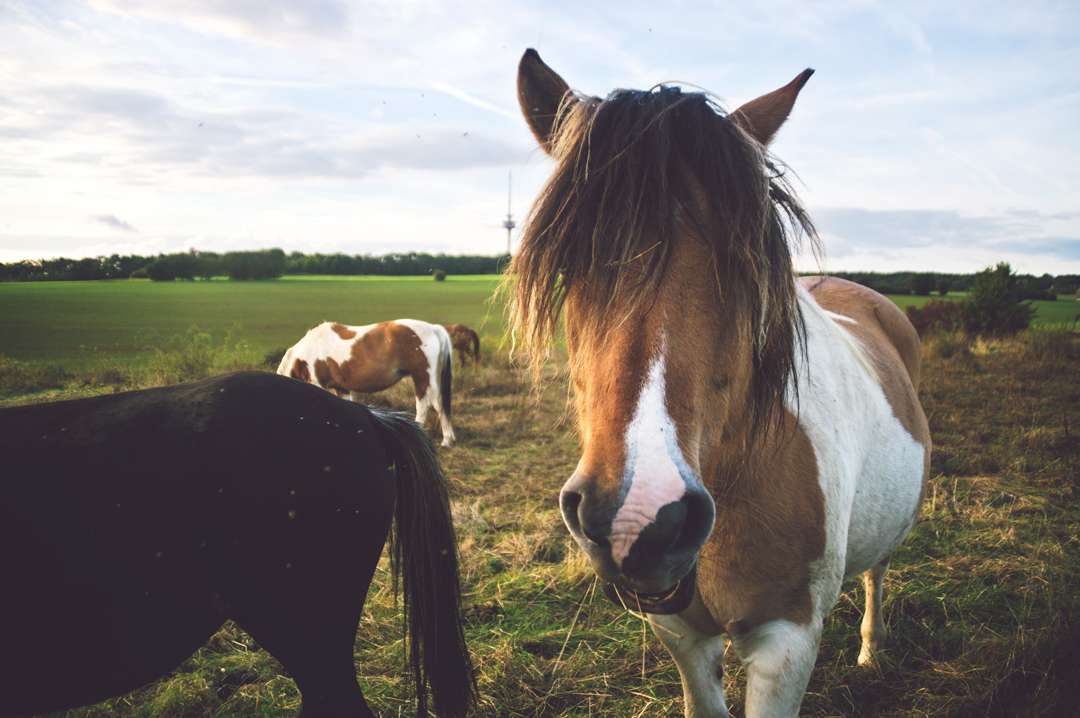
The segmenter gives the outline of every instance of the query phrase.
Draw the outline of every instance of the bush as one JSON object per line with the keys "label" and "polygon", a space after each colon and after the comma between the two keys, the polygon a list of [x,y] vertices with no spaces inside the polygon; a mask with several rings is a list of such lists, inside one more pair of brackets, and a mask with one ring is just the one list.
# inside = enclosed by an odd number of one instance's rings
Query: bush
{"label": "bush", "polygon": [[288,349],[287,347],[279,347],[265,354],[263,358],[263,364],[267,365],[276,370]]}
{"label": "bush", "polygon": [[445,280],[446,276],[446,272],[438,269],[433,271],[433,279],[440,282]]}
{"label": "bush", "polygon": [[921,307],[909,306],[906,310],[907,315],[921,338],[937,332],[956,330],[960,326],[963,309],[965,302],[935,299],[931,298]]}
{"label": "bush", "polygon": [[209,333],[201,332],[194,324],[184,334],[176,335],[159,345],[153,340],[143,339],[140,343],[152,353],[146,364],[144,383],[150,386],[167,385],[196,380],[228,372],[265,369],[243,337],[243,329],[237,324],[229,330],[223,344],[215,346]]}
{"label": "bush", "polygon": [[132,272],[129,276],[130,279],[145,279],[149,276],[146,268],[142,267]]}
{"label": "bush", "polygon": [[45,389],[63,388],[72,377],[72,373],[62,364],[57,362],[49,362],[36,365],[32,365],[0,354],[0,394],[7,394],[34,391]]}
{"label": "bush", "polygon": [[1028,327],[1037,310],[1032,305],[1022,301],[1021,289],[1009,263],[1001,262],[995,267],[990,267],[977,274],[964,306],[961,317],[964,329],[973,335],[1010,336]]}
{"label": "bush", "polygon": [[943,277],[938,280],[936,284],[936,288],[940,296],[946,296],[951,288],[951,283],[949,279]]}

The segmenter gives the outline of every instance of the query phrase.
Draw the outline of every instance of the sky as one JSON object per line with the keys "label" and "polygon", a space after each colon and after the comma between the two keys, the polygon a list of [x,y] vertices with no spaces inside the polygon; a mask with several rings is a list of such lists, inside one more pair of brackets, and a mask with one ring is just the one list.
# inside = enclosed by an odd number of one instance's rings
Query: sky
{"label": "sky", "polygon": [[790,169],[823,241],[825,271],[925,271],[969,273],[1006,260],[1020,273],[1080,274],[1080,5],[1073,0],[878,2],[868,0],[732,1],[335,0],[0,0],[0,261],[205,250],[220,252],[278,247],[290,252],[498,254],[507,250],[507,202],[519,226],[552,167],[521,118],[515,90],[517,62],[530,46],[577,91],[602,96],[617,88],[646,89],[664,81],[718,94],[729,109],[786,84],[808,66],[816,69],[771,149]]}

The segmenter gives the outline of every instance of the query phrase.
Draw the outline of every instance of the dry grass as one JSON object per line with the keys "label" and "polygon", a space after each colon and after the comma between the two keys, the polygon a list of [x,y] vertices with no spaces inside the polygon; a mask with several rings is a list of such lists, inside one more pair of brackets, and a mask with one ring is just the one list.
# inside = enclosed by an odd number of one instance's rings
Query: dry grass
{"label": "dry grass", "polygon": [[[1026,717],[1075,715],[1075,688],[1080,682],[1080,567],[1077,436],[1080,432],[1080,345],[1077,335],[1043,330],[1005,342],[976,343],[959,336],[940,336],[925,342],[922,396],[935,444],[931,483],[922,520],[895,557],[886,581],[885,617],[892,636],[874,668],[856,667],[863,596],[853,581],[826,622],[821,651],[801,713],[806,716]],[[505,350],[486,348],[482,369],[459,371],[454,381],[454,420],[459,443],[442,453],[449,480],[461,552],[467,634],[478,669],[482,699],[477,716],[682,716],[679,675],[662,647],[638,619],[615,608],[596,590],[591,571],[563,527],[557,505],[558,490],[579,458],[565,379],[553,371],[537,392],[509,362]],[[300,699],[279,665],[230,624],[172,675],[125,698],[67,714],[71,716],[293,716]],[[365,693],[377,715],[412,715],[412,688],[403,669],[399,606],[387,588],[383,566],[376,578],[356,640],[356,661]],[[746,674],[734,658],[727,667],[732,715],[742,716]],[[412,413],[412,389],[404,383],[372,400]]]}

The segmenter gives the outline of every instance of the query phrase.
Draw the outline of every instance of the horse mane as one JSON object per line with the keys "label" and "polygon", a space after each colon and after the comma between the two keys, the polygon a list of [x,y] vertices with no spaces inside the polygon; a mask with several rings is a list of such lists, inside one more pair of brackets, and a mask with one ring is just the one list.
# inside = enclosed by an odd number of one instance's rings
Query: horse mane
{"label": "horse mane", "polygon": [[[605,99],[566,94],[555,121],[549,145],[557,165],[530,212],[508,280],[514,285],[510,321],[526,347],[541,349],[553,342],[564,301],[575,292],[587,292],[589,299],[580,306],[585,331],[595,332],[650,306],[666,270],[677,232],[690,229],[709,244],[721,293],[736,293],[745,299],[746,320],[754,338],[753,434],[775,416],[795,382],[795,351],[805,330],[797,302],[791,251],[803,234],[814,242],[815,230],[785,176],[786,168],[732,121],[711,95],[662,85],[648,91],[616,90]],[[538,369],[544,352],[532,351]]]}

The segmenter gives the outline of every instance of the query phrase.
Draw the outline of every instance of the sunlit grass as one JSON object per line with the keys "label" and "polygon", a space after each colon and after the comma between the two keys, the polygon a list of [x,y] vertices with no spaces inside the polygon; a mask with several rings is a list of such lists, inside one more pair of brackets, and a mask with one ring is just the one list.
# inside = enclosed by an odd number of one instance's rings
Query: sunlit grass
{"label": "sunlit grass", "polygon": [[[921,395],[934,441],[931,477],[921,521],[894,556],[885,584],[884,613],[891,634],[874,667],[857,667],[863,599],[859,582],[849,582],[824,627],[822,647],[800,715],[873,717],[1069,716],[1080,679],[1080,502],[1080,343],[1073,333],[1035,330],[1011,339],[979,343],[954,334],[925,340]],[[479,672],[481,699],[477,717],[682,716],[682,692],[678,672],[657,639],[633,616],[611,605],[595,587],[592,571],[560,522],[557,493],[578,460],[578,446],[565,376],[552,365],[546,384],[536,391],[495,340],[485,342],[481,368],[455,371],[454,417],[459,443],[440,452],[448,478],[460,549],[466,635]],[[64,716],[292,716],[300,706],[295,687],[277,663],[229,623],[207,645],[170,675],[134,693]],[[366,697],[378,716],[413,715],[415,695],[402,658],[400,603],[390,592],[385,563],[377,573],[356,638],[356,665]],[[733,715],[744,716],[745,672],[733,657],[727,662],[728,695]],[[415,405],[408,381],[368,400],[412,414]],[[64,395],[109,389],[83,385]],[[224,345],[215,334],[208,347]]]}

